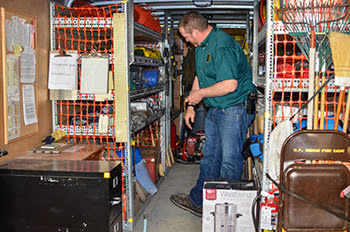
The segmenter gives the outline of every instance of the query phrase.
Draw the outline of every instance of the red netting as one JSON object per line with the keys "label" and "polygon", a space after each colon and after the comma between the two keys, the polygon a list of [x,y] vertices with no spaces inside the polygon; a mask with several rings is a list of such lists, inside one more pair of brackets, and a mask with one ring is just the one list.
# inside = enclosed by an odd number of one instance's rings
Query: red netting
{"label": "red netting", "polygon": [[[77,50],[78,54],[89,53],[95,50],[100,53],[106,53],[110,54],[110,71],[114,72],[113,63],[113,27],[112,12],[119,13],[118,4],[100,8],[86,5],[82,8],[74,7],[66,7],[56,6],[55,31],[56,49],[60,49],[63,46],[65,50]],[[57,101],[58,107],[58,126],[67,131],[67,137],[74,140],[75,143],[85,143],[101,144],[105,146],[108,154],[114,153],[116,147],[113,136],[115,129],[113,120],[109,121],[108,131],[107,135],[98,134],[98,123],[99,115],[103,113],[108,115],[109,120],[115,118],[115,112],[113,108],[115,102],[114,97],[104,102],[95,101],[94,95],[84,94],[78,93],[78,101]],[[78,60],[78,89],[80,89],[81,59]]]}
{"label": "red netting", "polygon": [[[309,86],[308,79],[308,64],[307,60],[298,47],[292,37],[285,33],[278,33],[274,35],[274,48],[275,52],[274,61],[273,98],[272,104],[273,112],[273,125],[275,126],[280,122],[293,116],[297,111],[300,108],[308,101],[308,91]],[[335,86],[331,80],[330,84],[325,87],[325,101],[324,124],[324,129],[333,129],[334,123],[334,116],[336,113],[336,107],[338,98],[339,88]],[[306,109],[294,117],[293,121],[299,128],[306,129],[307,113],[306,115]],[[334,73],[331,66],[325,73],[327,80],[332,73]],[[321,86],[321,78],[322,72],[319,70],[319,86]],[[320,111],[317,116],[319,125],[320,125]],[[342,103],[343,113],[344,111],[345,103],[343,99]],[[321,102],[319,99],[318,107],[319,111],[321,107]],[[342,115],[340,119],[341,121],[344,117]]]}
{"label": "red netting", "polygon": [[[66,136],[69,141],[76,144],[91,144],[102,145],[105,147],[102,160],[110,161],[121,160],[123,165],[123,158],[116,155],[116,151],[123,151],[125,148],[124,143],[116,143],[115,132],[116,129],[114,121],[116,117],[114,91],[112,91],[110,98],[103,101],[96,101],[94,94],[84,94],[78,93],[78,100],[57,100],[57,120],[56,129],[60,129],[67,132]],[[122,13],[122,8],[117,4],[104,7],[95,7],[87,4],[83,1],[75,1],[72,5],[80,7],[66,7],[56,6],[56,14],[54,19],[55,33],[55,42],[56,46],[54,49],[58,50],[62,47],[66,50],[76,50],[80,55],[94,51],[101,53],[108,53],[110,56],[109,70],[114,72],[113,53],[113,20],[112,13]],[[158,121],[136,133],[135,138],[138,138],[137,146],[159,147],[160,140],[159,136],[160,132],[160,125]],[[101,114],[108,116],[108,133],[99,133],[99,118]],[[126,215],[125,176],[122,177],[123,201],[123,220],[126,221]],[[78,60],[78,89],[80,89],[81,63],[81,59]]]}

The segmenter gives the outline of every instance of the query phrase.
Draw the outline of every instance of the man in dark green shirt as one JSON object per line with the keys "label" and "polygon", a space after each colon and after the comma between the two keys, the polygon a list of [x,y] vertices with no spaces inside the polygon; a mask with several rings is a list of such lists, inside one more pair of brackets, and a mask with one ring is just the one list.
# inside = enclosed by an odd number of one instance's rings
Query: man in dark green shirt
{"label": "man in dark green shirt", "polygon": [[194,106],[202,100],[210,108],[207,115],[205,125],[205,134],[206,138],[204,147],[202,151],[203,156],[200,163],[200,174],[195,187],[192,188],[190,194],[187,196],[172,195],[170,199],[174,204],[201,217],[203,196],[202,195],[204,180],[214,178],[241,179],[243,164],[242,150],[248,128],[255,117],[255,109],[251,111],[252,105],[250,99],[255,97],[255,87],[252,81],[252,73],[246,57],[239,44],[228,34],[214,26],[209,25],[205,17],[197,12],[189,12],[183,16],[179,23],[178,28],[181,34],[187,41],[192,43],[195,47],[196,75],[190,94],[185,100],[188,104],[185,120],[186,124],[191,128],[191,122],[194,122],[195,115]]}

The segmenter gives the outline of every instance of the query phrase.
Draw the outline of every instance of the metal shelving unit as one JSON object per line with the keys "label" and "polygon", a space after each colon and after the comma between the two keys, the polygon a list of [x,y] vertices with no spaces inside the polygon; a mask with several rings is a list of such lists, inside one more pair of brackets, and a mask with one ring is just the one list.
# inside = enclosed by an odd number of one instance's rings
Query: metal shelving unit
{"label": "metal shelving unit", "polygon": [[134,60],[133,65],[148,66],[159,66],[164,65],[164,64],[163,60],[150,58],[147,57],[135,56],[135,62]]}
{"label": "metal shelving unit", "polygon": [[164,109],[162,109],[157,112],[152,114],[151,116],[147,118],[147,120],[139,124],[135,125],[132,126],[132,132],[135,133],[139,131],[148,125],[149,125],[165,116],[166,110]]}
{"label": "metal shelving unit", "polygon": [[[126,181],[126,205],[127,209],[126,214],[126,219],[123,226],[125,231],[132,231],[136,221],[134,216],[133,197],[132,180],[133,172],[132,174],[131,157],[131,144],[133,144],[133,134],[150,124],[158,120],[160,121],[160,139],[161,161],[166,173],[167,169],[165,163],[165,152],[169,143],[169,135],[168,124],[170,125],[168,110],[167,81],[163,84],[156,86],[128,91],[129,87],[129,79],[130,65],[134,65],[144,67],[159,67],[161,75],[164,75],[166,80],[169,78],[163,67],[167,61],[137,56],[134,55],[134,44],[137,41],[142,41],[145,43],[158,43],[161,50],[165,47],[165,42],[163,35],[133,21],[133,1],[129,1],[123,4],[125,9],[124,13],[116,15],[114,29],[116,34],[116,38],[115,42],[118,49],[114,50],[116,86],[119,86],[116,92],[116,108],[120,111],[116,116],[115,122],[118,129],[118,124],[127,130],[121,130],[116,133],[116,142],[124,142],[126,150],[126,163],[125,167]],[[132,125],[130,118],[130,102],[134,100],[156,94],[158,95],[162,102],[162,108],[152,115],[145,121],[137,125]]]}
{"label": "metal shelving unit", "polygon": [[141,89],[131,90],[130,93],[130,100],[134,100],[138,98],[140,98],[153,94],[161,92],[165,90],[165,86],[163,85],[159,85],[161,86],[154,86]]}
{"label": "metal shelving unit", "polygon": [[[168,171],[165,162],[165,153],[169,143],[170,137],[170,125],[169,84],[169,80],[158,85],[141,89],[129,90],[130,66],[133,65],[144,67],[158,68],[165,80],[169,79],[165,66],[168,61],[166,57],[164,60],[138,56],[134,56],[134,45],[136,41],[142,41],[145,43],[158,43],[161,52],[167,48],[166,40],[162,34],[154,31],[138,23],[134,22],[133,17],[133,1],[121,1],[115,7],[118,12],[108,17],[57,17],[56,6],[53,2],[50,3],[51,29],[51,50],[57,50],[56,39],[58,28],[62,28],[67,31],[73,36],[78,33],[76,29],[88,29],[97,30],[103,28],[113,29],[109,31],[113,36],[113,47],[119,49],[114,49],[110,56],[110,63],[114,69],[114,77],[115,91],[103,102],[98,105],[113,106],[115,113],[113,120],[113,126],[108,126],[108,133],[100,134],[97,125],[90,126],[87,119],[86,125],[78,124],[74,121],[72,125],[68,122],[61,126],[58,122],[57,101],[52,101],[53,123],[53,130],[61,129],[67,132],[67,136],[79,137],[88,140],[90,136],[101,140],[122,144],[125,150],[125,163],[123,166],[124,190],[123,203],[126,209],[124,217],[123,226],[123,231],[132,231],[136,222],[134,213],[133,198],[134,198],[132,156],[133,135],[140,130],[159,120],[160,129],[159,136],[161,156],[161,160],[165,173]],[[130,102],[151,95],[157,95],[160,100],[160,107],[153,114],[140,124],[133,125],[130,119]],[[74,106],[76,101],[85,102],[88,108],[90,102],[94,102],[96,96],[93,94],[79,94],[78,90],[77,100],[73,99],[64,104],[69,107],[70,101]],[[74,115],[74,120],[79,117]],[[113,148],[110,150],[114,152]]]}
{"label": "metal shelving unit", "polygon": [[[269,182],[265,174],[268,173],[267,158],[268,154],[269,136],[272,130],[272,99],[273,77],[273,65],[274,47],[273,49],[274,41],[274,22],[273,18],[274,12],[273,8],[274,4],[274,0],[266,0],[266,18],[267,16],[266,23],[266,51],[265,58],[266,56],[265,63],[265,91],[264,98],[265,96],[264,129],[264,136],[263,153],[264,157],[263,162],[262,191],[269,191]],[[262,28],[262,34],[264,31]],[[259,38],[264,38],[260,36]]]}

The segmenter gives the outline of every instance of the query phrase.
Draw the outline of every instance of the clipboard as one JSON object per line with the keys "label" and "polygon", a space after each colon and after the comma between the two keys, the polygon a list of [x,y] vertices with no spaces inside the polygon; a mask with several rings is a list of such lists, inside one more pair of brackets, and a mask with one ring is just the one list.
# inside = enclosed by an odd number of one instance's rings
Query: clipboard
{"label": "clipboard", "polygon": [[77,74],[78,72],[78,57],[79,59],[78,51],[65,51],[62,49],[59,51],[50,51],[50,55],[49,76],[48,85],[49,90],[77,90],[78,80]]}
{"label": "clipboard", "polygon": [[93,52],[89,54],[83,54],[81,58],[81,77],[80,82],[81,84],[80,89],[80,93],[99,94],[108,94],[108,82],[109,60],[109,54],[100,54]]}

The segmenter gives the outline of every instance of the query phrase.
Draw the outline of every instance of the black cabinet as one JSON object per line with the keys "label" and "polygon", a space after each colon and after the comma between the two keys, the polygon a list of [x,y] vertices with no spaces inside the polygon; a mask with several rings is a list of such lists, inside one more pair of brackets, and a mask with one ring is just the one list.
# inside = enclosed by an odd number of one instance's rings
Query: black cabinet
{"label": "black cabinet", "polygon": [[122,231],[122,193],[121,166],[120,162],[94,161],[74,161],[52,160],[13,159],[0,163],[0,231],[5,232],[47,232],[51,231],[64,232],[73,232],[77,231],[94,232],[117,232]]}

